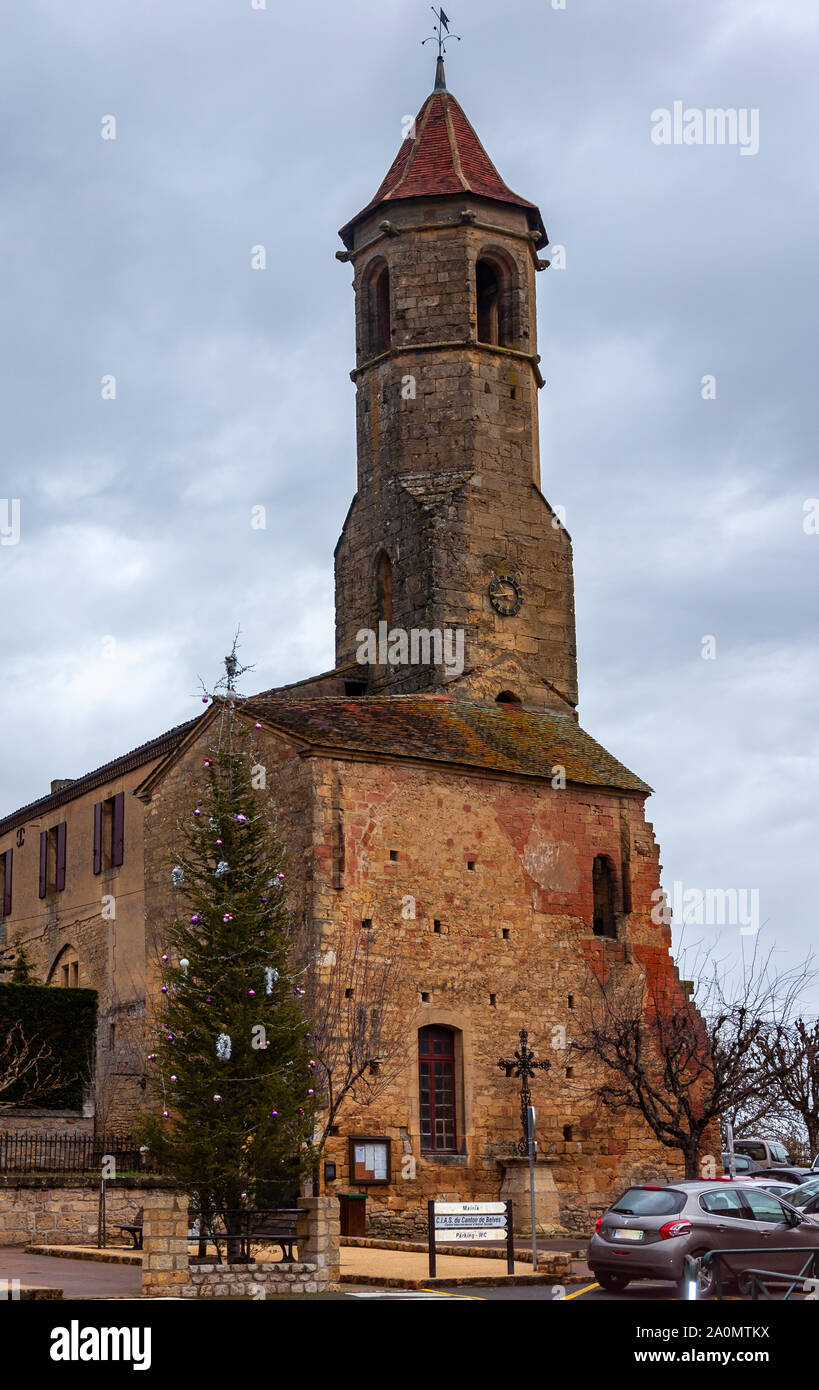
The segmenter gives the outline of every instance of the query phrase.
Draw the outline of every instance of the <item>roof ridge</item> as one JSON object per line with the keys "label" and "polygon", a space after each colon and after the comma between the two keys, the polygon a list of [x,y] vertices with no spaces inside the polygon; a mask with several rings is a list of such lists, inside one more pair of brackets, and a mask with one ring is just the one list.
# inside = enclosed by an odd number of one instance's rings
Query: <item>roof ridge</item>
{"label": "roof ridge", "polygon": [[56,808],[72,800],[100,783],[108,780],[114,769],[128,763],[131,767],[122,767],[123,772],[139,766],[150,758],[163,744],[183,737],[186,730],[190,729],[202,716],[198,715],[180,724],[83,774],[71,780],[69,784],[57,791],[49,793],[19,807],[0,818],[0,834],[4,832],[23,818],[27,819],[34,810],[43,811],[50,807]]}
{"label": "roof ridge", "polygon": [[435,95],[434,93],[426,100],[419,115],[424,118],[419,131],[417,128],[411,143],[409,152],[401,173],[393,189],[388,190],[384,196],[384,200],[390,199],[406,180],[420,150],[422,137],[428,123],[433,101]]}
{"label": "roof ridge", "polygon": [[443,97],[444,107],[444,115],[453,163],[456,173],[460,179],[465,191],[472,191],[471,187],[464,174],[451,114],[448,98],[449,94],[445,93]]}

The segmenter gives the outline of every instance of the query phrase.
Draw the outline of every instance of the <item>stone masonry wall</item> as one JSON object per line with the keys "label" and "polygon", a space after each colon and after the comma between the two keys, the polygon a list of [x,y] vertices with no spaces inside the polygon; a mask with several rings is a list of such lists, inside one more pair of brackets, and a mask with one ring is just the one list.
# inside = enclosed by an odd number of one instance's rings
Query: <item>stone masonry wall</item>
{"label": "stone masonry wall", "polygon": [[4,1133],[33,1133],[39,1136],[52,1135],[92,1135],[94,1131],[94,1121],[92,1116],[88,1116],[77,1110],[54,1110],[19,1108],[0,1108],[0,1136]]}
{"label": "stone masonry wall", "polygon": [[[99,1181],[95,1176],[67,1178],[57,1185],[52,1175],[34,1176],[0,1175],[0,1246],[24,1246],[29,1244],[64,1245],[97,1244]],[[158,1179],[111,1179],[106,1185],[106,1224],[109,1245],[127,1245],[129,1240],[116,1229],[118,1221],[131,1222]]]}
{"label": "stone masonry wall", "polygon": [[[675,1154],[661,1148],[638,1117],[608,1109],[595,1113],[586,1098],[588,1078],[560,1041],[570,1042],[589,972],[618,971],[627,978],[646,976],[672,1002],[683,997],[669,950],[669,932],[651,921],[652,893],[659,883],[658,851],[639,796],[570,786],[562,790],[518,781],[464,776],[420,767],[322,761],[318,789],[313,914],[325,954],[343,939],[368,929],[374,952],[407,961],[399,1002],[406,1035],[405,1066],[369,1106],[346,1106],[326,1154],[339,1165],[335,1192],[351,1190],[347,1148],[350,1134],[383,1135],[391,1139],[393,1180],[388,1187],[366,1186],[371,1230],[385,1230],[391,1222],[418,1231],[427,1199],[497,1198],[502,1178],[501,1160],[519,1136],[518,1087],[498,1069],[498,1058],[513,1053],[520,1028],[526,1027],[539,1057],[551,1060],[551,1071],[533,1082],[541,1154],[552,1158],[564,1226],[586,1230],[591,1214],[626,1186],[631,1176],[680,1172]],[[456,1029],[458,1153],[434,1154],[421,1151],[416,1030],[429,1023]],[[593,936],[592,863],[598,854],[607,854],[616,868],[617,941]],[[344,872],[334,880],[329,871],[341,822]],[[632,911],[624,912],[624,875],[630,885]]]}

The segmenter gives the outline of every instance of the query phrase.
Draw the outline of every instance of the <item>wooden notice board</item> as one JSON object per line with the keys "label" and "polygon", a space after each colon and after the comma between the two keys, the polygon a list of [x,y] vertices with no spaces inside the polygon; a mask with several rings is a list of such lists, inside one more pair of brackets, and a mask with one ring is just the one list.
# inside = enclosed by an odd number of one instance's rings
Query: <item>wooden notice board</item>
{"label": "wooden notice board", "polygon": [[350,1180],[358,1184],[385,1185],[391,1181],[391,1139],[381,1136],[351,1136],[349,1140],[350,1153],[349,1158]]}

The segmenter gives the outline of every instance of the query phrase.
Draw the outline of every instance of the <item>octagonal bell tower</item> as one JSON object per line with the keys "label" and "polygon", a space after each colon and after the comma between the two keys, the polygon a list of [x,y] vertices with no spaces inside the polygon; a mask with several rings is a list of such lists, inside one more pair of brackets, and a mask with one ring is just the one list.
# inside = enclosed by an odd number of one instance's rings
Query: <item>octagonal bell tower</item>
{"label": "octagonal bell tower", "polygon": [[448,689],[462,698],[513,698],[528,706],[575,710],[577,690],[571,539],[540,492],[537,392],[542,385],[536,337],[535,273],[547,265],[537,254],[548,241],[538,207],[513,193],[499,176],[459,104],[446,89],[443,62],[439,58],[435,83],[373,200],[340,230],[345,250],[336,254],[353,265],[356,321],[357,490],[336,549],[336,664],[355,663],[361,630],[462,631],[463,671],[433,663],[385,659],[383,646],[375,663],[360,667],[368,693],[395,694]]}

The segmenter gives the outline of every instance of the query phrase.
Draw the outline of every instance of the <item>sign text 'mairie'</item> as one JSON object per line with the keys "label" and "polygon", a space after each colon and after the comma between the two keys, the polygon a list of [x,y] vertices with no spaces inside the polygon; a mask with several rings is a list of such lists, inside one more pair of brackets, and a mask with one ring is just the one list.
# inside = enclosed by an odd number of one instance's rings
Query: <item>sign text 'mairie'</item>
{"label": "sign text 'mairie'", "polygon": [[434,1205],[436,1214],[445,1214],[450,1215],[476,1213],[485,1214],[505,1214],[506,1208],[505,1203],[501,1202],[442,1202],[436,1201]]}

